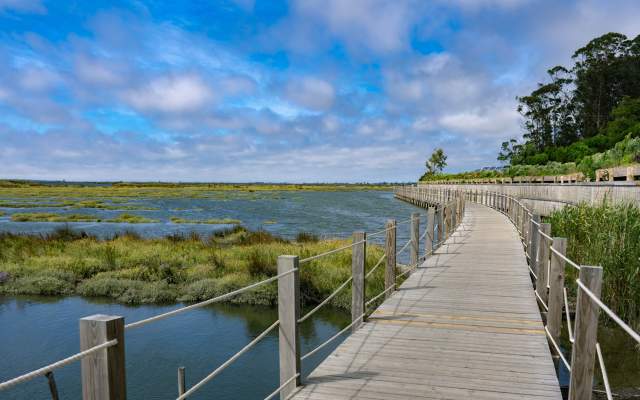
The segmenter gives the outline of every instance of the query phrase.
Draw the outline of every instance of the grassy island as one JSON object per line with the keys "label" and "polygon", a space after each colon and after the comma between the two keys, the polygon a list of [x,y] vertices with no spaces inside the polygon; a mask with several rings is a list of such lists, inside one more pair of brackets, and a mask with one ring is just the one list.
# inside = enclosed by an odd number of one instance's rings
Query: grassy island
{"label": "grassy island", "polygon": [[[349,243],[344,240],[319,240],[313,235],[302,233],[292,242],[261,231],[251,232],[239,226],[205,237],[194,234],[169,236],[157,239],[145,239],[129,232],[104,240],[66,229],[60,229],[49,235],[34,235],[0,234],[0,274],[5,282],[0,284],[0,294],[78,295],[107,297],[123,303],[169,303],[178,301],[193,302],[213,297],[275,275],[277,256],[284,254],[295,254],[302,258],[327,251]],[[304,264],[300,271],[300,283],[303,301],[311,305],[322,300],[351,275],[351,252],[347,250]],[[233,302],[271,305],[276,303],[277,284],[268,284],[229,300]],[[383,289],[384,268],[379,268],[367,282],[367,292],[372,297]],[[370,269],[384,252],[379,246],[369,245],[367,249],[367,264]],[[351,292],[347,289],[333,299],[332,305],[346,309],[350,308]]]}

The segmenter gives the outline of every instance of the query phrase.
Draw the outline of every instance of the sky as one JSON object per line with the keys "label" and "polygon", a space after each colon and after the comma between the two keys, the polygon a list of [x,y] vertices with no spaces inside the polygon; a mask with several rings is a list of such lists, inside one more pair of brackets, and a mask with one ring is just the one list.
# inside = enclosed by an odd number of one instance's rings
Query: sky
{"label": "sky", "polygon": [[446,171],[453,172],[499,165],[496,157],[501,141],[523,134],[515,96],[527,94],[543,79],[549,66],[570,64],[572,52],[597,36],[614,30],[632,37],[640,33],[640,3],[636,0],[589,1],[479,0],[350,0],[124,1],[0,0],[0,178],[67,180],[206,181],[226,182],[399,182],[416,180],[425,170],[424,162],[435,148],[442,147],[448,156]]}

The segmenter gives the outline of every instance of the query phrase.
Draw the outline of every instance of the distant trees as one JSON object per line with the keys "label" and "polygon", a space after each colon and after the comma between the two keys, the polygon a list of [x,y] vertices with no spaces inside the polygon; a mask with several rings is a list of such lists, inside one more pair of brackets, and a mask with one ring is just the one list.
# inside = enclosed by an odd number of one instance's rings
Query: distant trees
{"label": "distant trees", "polygon": [[436,148],[433,152],[429,159],[426,161],[425,165],[427,170],[426,175],[434,175],[442,171],[447,164],[446,162],[447,158],[442,148]]}
{"label": "distant trees", "polygon": [[528,95],[516,98],[519,102],[518,111],[524,118],[523,127],[525,131],[522,144],[514,139],[502,143],[498,160],[514,165],[521,164],[545,164],[549,161],[577,161],[584,156],[608,149],[623,138],[640,119],[640,35],[632,40],[619,33],[609,33],[592,40],[573,54],[574,65],[569,69],[562,66],[552,67],[548,72],[549,82],[539,84],[537,88]]}

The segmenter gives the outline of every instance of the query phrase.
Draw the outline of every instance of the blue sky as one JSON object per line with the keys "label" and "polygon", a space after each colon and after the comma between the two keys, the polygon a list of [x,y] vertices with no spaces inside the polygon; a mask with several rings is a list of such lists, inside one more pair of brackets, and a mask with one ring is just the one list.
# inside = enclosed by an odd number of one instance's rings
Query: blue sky
{"label": "blue sky", "polygon": [[594,37],[613,30],[633,37],[640,32],[640,5],[635,1],[438,0],[430,1],[374,0],[226,1],[88,1],[0,0],[0,178],[92,180],[246,181],[336,182],[415,180],[424,170],[424,161],[435,147],[442,147],[449,156],[448,172],[494,165],[500,141],[522,135],[514,98],[531,90],[544,76],[547,68],[557,64],[568,64],[573,51]]}

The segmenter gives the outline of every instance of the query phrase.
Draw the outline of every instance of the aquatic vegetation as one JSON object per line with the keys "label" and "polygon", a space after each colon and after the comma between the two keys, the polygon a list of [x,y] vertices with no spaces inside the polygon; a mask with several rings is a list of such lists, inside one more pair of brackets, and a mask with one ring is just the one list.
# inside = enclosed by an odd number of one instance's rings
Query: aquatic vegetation
{"label": "aquatic vegetation", "polygon": [[171,222],[178,224],[242,224],[242,220],[226,218],[222,219],[210,219],[198,220],[188,219],[177,217],[170,217]]}
{"label": "aquatic vegetation", "polygon": [[16,222],[95,222],[100,220],[96,217],[91,215],[81,214],[67,214],[45,213],[16,213],[11,215],[11,221]]}
{"label": "aquatic vegetation", "polygon": [[281,192],[317,191],[324,192],[331,191],[392,190],[392,186],[388,184],[307,184],[296,185],[292,184],[242,184],[208,183],[112,183],[101,185],[90,185],[78,183],[50,184],[31,181],[6,181],[0,181],[0,197],[13,200],[6,202],[18,205],[27,200],[31,203],[46,203],[53,204],[57,207],[74,207],[112,209],[141,209],[146,207],[135,205],[116,206],[116,204],[126,203],[141,198],[197,198],[218,200],[233,199],[245,199],[249,200],[262,199],[282,199]]}
{"label": "aquatic vegetation", "polygon": [[[595,206],[583,204],[573,207],[566,207],[553,213],[548,219],[552,226],[553,236],[568,237],[568,256],[579,264],[586,265],[599,265],[603,267],[603,281],[602,298],[619,316],[638,325],[640,323],[640,207],[634,204],[615,205],[606,203]],[[567,273],[573,277],[577,277],[575,269],[567,268]]]}
{"label": "aquatic vegetation", "polygon": [[[251,232],[240,226],[233,226],[206,237],[186,234],[154,239],[143,239],[136,235],[124,233],[103,241],[65,226],[48,235],[24,235],[0,233],[0,271],[8,273],[8,282],[0,284],[0,294],[78,295],[107,297],[123,303],[162,303],[180,301],[197,301],[225,293],[276,274],[277,256],[285,254],[296,254],[303,258],[349,244],[349,240],[288,241],[264,231]],[[309,306],[322,300],[351,275],[351,252],[347,250],[304,264],[300,270],[301,299]],[[230,299],[231,302],[272,305],[277,301],[277,285],[269,284]],[[367,282],[367,297],[372,297],[383,289],[384,269],[380,267]],[[346,289],[332,300],[332,305],[348,309],[351,301],[350,289]],[[369,245],[367,249],[367,265],[370,269],[384,251],[379,246]]]}
{"label": "aquatic vegetation", "polygon": [[296,236],[295,240],[298,242],[317,242],[319,239],[318,235],[308,232],[299,232]]}
{"label": "aquatic vegetation", "polygon": [[100,222],[123,223],[151,223],[158,222],[158,220],[150,219],[145,217],[123,213],[114,218],[108,219],[104,219],[94,215],[80,214],[65,214],[45,213],[16,213],[11,215],[11,221],[16,222]]}
{"label": "aquatic vegetation", "polygon": [[160,221],[148,218],[141,216],[130,214],[124,213],[119,215],[115,218],[105,220],[105,222],[118,223],[155,223]]}

